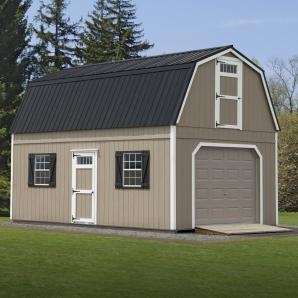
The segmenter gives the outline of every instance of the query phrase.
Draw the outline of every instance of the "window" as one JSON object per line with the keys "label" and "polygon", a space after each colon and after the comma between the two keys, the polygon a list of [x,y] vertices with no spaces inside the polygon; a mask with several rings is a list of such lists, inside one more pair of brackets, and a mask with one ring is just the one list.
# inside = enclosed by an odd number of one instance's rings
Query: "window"
{"label": "window", "polygon": [[77,156],[77,164],[80,165],[92,165],[92,156]]}
{"label": "window", "polygon": [[220,128],[225,128],[242,129],[242,62],[238,59],[232,57],[228,57],[222,56],[217,61],[216,67],[215,94],[215,127]]}
{"label": "window", "polygon": [[231,73],[237,74],[237,65],[233,64],[226,63],[224,62],[220,62],[220,72]]}
{"label": "window", "polygon": [[123,153],[123,186],[126,187],[141,187],[142,185],[142,153]]}
{"label": "window", "polygon": [[56,183],[56,153],[48,153],[46,154],[29,154],[29,159],[28,168],[29,166],[28,185],[30,186],[51,187],[55,187]]}
{"label": "window", "polygon": [[50,181],[50,156],[48,155],[35,155],[34,166],[34,185],[49,185]]}
{"label": "window", "polygon": [[149,151],[123,152],[119,151],[115,153],[116,163],[115,184],[116,188],[149,188]]}

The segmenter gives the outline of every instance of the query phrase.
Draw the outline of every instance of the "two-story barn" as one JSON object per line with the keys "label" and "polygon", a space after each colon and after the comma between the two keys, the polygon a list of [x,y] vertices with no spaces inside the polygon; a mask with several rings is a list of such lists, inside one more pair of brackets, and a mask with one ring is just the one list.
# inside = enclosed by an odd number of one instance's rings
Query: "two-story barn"
{"label": "two-story barn", "polygon": [[268,90],[263,70],[230,45],[207,49],[77,67],[51,74],[30,83],[12,127],[12,160],[11,219],[16,220],[69,223],[83,223],[99,225],[175,230],[188,230],[204,224],[253,223],[277,224],[277,133],[279,127]]}

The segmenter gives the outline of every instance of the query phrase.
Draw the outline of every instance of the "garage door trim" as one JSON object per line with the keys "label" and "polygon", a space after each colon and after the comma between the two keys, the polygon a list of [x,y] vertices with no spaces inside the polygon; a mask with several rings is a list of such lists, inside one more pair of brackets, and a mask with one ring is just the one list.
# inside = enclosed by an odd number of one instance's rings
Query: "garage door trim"
{"label": "garage door trim", "polygon": [[263,224],[263,157],[258,148],[256,145],[247,144],[243,144],[221,143],[214,143],[200,142],[192,153],[192,227],[194,230],[195,226],[195,171],[195,159],[196,155],[201,148],[204,147],[230,148],[232,148],[253,149],[255,151],[259,158],[260,163],[259,168],[260,173],[259,177],[260,193],[259,195],[260,199],[260,224]]}

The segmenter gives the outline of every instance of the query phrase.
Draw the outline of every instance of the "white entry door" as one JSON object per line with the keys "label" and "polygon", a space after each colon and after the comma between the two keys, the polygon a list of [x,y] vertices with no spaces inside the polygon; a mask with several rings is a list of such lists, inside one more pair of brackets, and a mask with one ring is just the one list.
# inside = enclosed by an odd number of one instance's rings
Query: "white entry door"
{"label": "white entry door", "polygon": [[96,179],[97,161],[97,156],[96,151],[73,151],[72,154],[72,222],[75,223],[96,224],[96,197],[97,183]]}

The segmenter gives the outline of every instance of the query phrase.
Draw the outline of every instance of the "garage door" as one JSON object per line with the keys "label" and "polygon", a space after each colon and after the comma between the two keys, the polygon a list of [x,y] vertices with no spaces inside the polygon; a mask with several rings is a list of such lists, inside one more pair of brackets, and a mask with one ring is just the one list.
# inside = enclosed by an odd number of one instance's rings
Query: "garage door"
{"label": "garage door", "polygon": [[254,150],[250,149],[220,148],[208,147],[203,147],[198,151],[195,161],[195,220],[196,226],[206,224],[252,223],[259,223],[259,199],[257,183],[258,179],[257,168],[257,164],[258,158]]}

